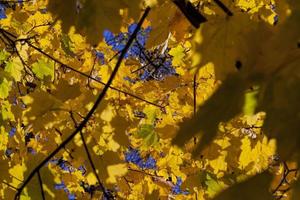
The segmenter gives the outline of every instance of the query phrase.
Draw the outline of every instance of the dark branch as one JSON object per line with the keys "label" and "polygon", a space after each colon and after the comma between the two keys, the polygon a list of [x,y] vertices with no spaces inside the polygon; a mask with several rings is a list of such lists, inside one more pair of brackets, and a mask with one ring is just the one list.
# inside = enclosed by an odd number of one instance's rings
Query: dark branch
{"label": "dark branch", "polygon": [[42,199],[45,200],[45,196],[43,188],[43,184],[42,179],[40,175],[40,171],[38,169],[37,173],[40,187]]}
{"label": "dark branch", "polygon": [[24,181],[15,196],[15,199],[19,199],[19,197],[23,190],[33,177],[35,174],[37,172],[55,155],[66,145],[75,137],[75,135],[83,129],[89,120],[104,97],[112,82],[117,73],[123,59],[131,44],[135,38],[137,34],[140,29],[143,22],[148,14],[150,10],[149,6],[145,11],[143,15],[133,33],[129,39],[119,58],[113,71],[107,83],[99,95],[90,111],[88,113],[85,118],[71,134],[70,136],[69,136],[49,155],[34,169]]}
{"label": "dark branch", "polygon": [[2,183],[13,189],[17,191],[19,189],[15,187],[4,181],[2,181]]}
{"label": "dark branch", "polygon": [[201,24],[207,21],[207,20],[195,7],[192,3],[186,0],[173,0],[173,4],[174,2],[176,5],[190,22],[195,28],[199,28]]}
{"label": "dark branch", "polygon": [[226,7],[225,4],[224,4],[219,0],[214,0],[215,3],[229,16],[233,16],[233,13],[229,10],[230,9]]}
{"label": "dark branch", "polygon": [[13,39],[9,37],[13,37],[11,35],[4,31],[5,30],[0,29],[1,32],[3,37],[9,42],[9,46],[13,49],[13,53],[16,53],[19,58],[21,62],[24,67],[26,73],[35,78],[37,78],[33,72],[21,56],[17,48],[16,43],[17,41],[14,37]]}

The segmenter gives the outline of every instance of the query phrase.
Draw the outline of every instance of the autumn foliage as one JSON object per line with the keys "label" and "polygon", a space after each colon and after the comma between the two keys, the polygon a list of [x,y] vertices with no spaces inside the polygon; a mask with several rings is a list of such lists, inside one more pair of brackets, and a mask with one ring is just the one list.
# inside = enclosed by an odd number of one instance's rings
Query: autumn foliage
{"label": "autumn foliage", "polygon": [[0,199],[70,199],[137,199],[209,199],[228,200],[241,199],[248,200],[289,199],[296,200],[300,198],[300,183],[297,178],[300,144],[300,1],[292,0],[67,0],[35,0],[11,1],[7,0],[0,3]]}

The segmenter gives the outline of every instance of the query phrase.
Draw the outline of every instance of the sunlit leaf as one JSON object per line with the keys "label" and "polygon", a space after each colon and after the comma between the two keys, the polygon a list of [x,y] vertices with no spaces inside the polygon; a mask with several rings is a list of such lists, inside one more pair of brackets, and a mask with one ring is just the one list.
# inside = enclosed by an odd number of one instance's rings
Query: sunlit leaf
{"label": "sunlit leaf", "polygon": [[110,183],[116,183],[117,179],[117,177],[121,177],[125,175],[126,174],[128,170],[126,164],[118,164],[116,165],[111,165],[107,167],[107,169],[109,177],[106,181]]}
{"label": "sunlit leaf", "polygon": [[6,63],[5,70],[7,72],[13,77],[15,81],[20,81],[21,79],[23,67],[22,63],[21,63],[20,59],[16,58],[13,58],[12,60]]}
{"label": "sunlit leaf", "polygon": [[51,61],[47,61],[43,59],[42,59],[37,62],[31,65],[33,66],[32,70],[36,75],[38,78],[42,79],[48,76],[52,79],[54,78],[54,63]]}
{"label": "sunlit leaf", "polygon": [[11,89],[11,82],[9,81],[5,78],[3,78],[0,83],[0,98],[4,99],[8,97],[9,93],[9,92]]}

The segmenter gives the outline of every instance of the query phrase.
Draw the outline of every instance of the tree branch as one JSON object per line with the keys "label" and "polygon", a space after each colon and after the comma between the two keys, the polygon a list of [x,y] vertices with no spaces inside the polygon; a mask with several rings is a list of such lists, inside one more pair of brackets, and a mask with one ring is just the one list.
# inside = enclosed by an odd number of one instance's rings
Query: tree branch
{"label": "tree branch", "polygon": [[215,3],[229,16],[233,16],[233,13],[229,10],[230,9],[226,7],[225,4],[224,4],[219,0],[214,0]]}
{"label": "tree branch", "polygon": [[207,21],[207,20],[195,7],[192,3],[186,0],[173,0],[173,2],[181,11],[190,22],[195,28],[199,28],[201,24]]}

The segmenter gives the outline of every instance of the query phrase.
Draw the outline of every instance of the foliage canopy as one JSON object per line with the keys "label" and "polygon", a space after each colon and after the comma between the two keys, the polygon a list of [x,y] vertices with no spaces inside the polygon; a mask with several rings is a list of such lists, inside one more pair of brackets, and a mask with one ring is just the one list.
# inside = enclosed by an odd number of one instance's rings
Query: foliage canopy
{"label": "foliage canopy", "polygon": [[243,199],[298,199],[300,195],[299,181],[297,175],[300,145],[300,66],[300,2],[291,0],[126,0],[47,0],[25,1],[0,1],[0,167],[1,171],[0,199],[169,199],[234,199],[242,194]]}

